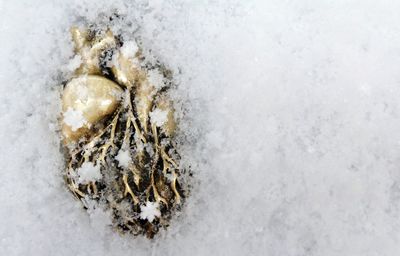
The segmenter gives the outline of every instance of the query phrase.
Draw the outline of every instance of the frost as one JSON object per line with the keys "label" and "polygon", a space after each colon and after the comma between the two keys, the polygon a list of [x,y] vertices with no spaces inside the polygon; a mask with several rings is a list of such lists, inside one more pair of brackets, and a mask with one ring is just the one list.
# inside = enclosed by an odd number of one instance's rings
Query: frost
{"label": "frost", "polygon": [[102,206],[96,201],[91,199],[86,196],[87,197],[85,197],[81,199],[83,203],[87,209],[88,214],[89,212],[91,226],[98,232],[105,232],[106,228],[112,224],[111,221],[111,217],[109,212],[104,210]]}
{"label": "frost", "polygon": [[157,108],[150,112],[150,114],[151,122],[155,124],[155,125],[159,127],[161,126],[167,121],[168,111],[161,110]]}
{"label": "frost", "polygon": [[145,146],[140,137],[137,133],[135,133],[134,138],[136,145],[136,152],[142,152],[145,148]]}
{"label": "frost", "polygon": [[135,41],[126,41],[121,48],[121,52],[123,56],[130,59],[135,57],[136,54],[139,48],[138,47]]}
{"label": "frost", "polygon": [[[173,0],[166,1],[134,0],[7,1],[0,1],[1,18],[0,77],[0,154],[1,163],[0,255],[124,255],[128,253],[136,255],[278,255],[369,256],[398,255],[400,227],[400,144],[400,71],[400,1],[278,1],[249,0],[193,1]],[[157,60],[172,69],[177,85],[171,93],[176,101],[182,162],[192,170],[196,181],[181,213],[155,241],[93,231],[92,219],[66,192],[61,173],[65,166],[57,127],[49,129],[49,123],[56,123],[61,109],[59,93],[65,78],[59,75],[73,53],[69,31],[71,24],[83,25],[89,24],[111,24],[113,31],[120,31],[125,39],[140,42],[146,50],[151,50]],[[120,18],[110,22],[109,16],[117,12]],[[70,67],[78,65],[78,59],[72,59]],[[141,151],[145,146],[136,138]]]}
{"label": "frost", "polygon": [[82,76],[74,79],[77,81],[76,92],[77,95],[79,100],[83,102],[86,102],[89,96],[89,90],[87,86],[86,87],[87,76]]}
{"label": "frost", "polygon": [[76,70],[82,63],[82,60],[80,56],[79,55],[75,55],[74,58],[71,59],[67,66],[67,70],[71,72]]}
{"label": "frost", "polygon": [[131,161],[131,157],[129,151],[130,150],[126,150],[120,149],[118,152],[117,156],[115,158],[118,162],[120,167],[127,168],[128,168]]}
{"label": "frost", "polygon": [[123,96],[123,95],[124,94],[119,91],[115,89],[113,89],[110,93],[110,95],[119,99],[120,98]]}
{"label": "frost", "polygon": [[83,115],[83,112],[80,110],[74,110],[74,109],[70,107],[64,112],[63,117],[64,115],[64,123],[69,126],[70,126],[72,131],[75,131],[84,126],[87,122]]}
{"label": "frost", "polygon": [[162,74],[156,69],[148,71],[148,75],[149,83],[153,85],[155,88],[159,90],[160,89],[165,85],[164,82],[164,78]]}
{"label": "frost", "polygon": [[146,151],[150,156],[151,158],[154,154],[154,148],[152,144],[150,143],[146,143],[144,146],[144,147]]}
{"label": "frost", "polygon": [[110,214],[101,208],[99,207],[97,207],[92,210],[87,212],[89,213],[91,222],[91,226],[96,230],[102,232],[104,232],[106,228],[112,224],[111,221],[112,218],[111,218]]}
{"label": "frost", "polygon": [[159,204],[156,202],[152,202],[148,201],[147,200],[146,205],[141,205],[140,207],[141,211],[140,216],[141,219],[146,219],[150,222],[154,222],[153,221],[156,217],[160,217],[161,214],[159,208]]}
{"label": "frost", "polygon": [[76,170],[78,177],[78,183],[83,184],[87,184],[87,183],[96,181],[102,178],[102,176],[100,170],[100,166],[96,165],[95,165],[91,162],[84,162],[81,167]]}

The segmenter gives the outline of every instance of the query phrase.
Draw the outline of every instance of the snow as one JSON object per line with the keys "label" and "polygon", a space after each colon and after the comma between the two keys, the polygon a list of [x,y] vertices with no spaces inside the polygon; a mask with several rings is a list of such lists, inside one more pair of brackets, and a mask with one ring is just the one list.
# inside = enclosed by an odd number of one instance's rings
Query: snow
{"label": "snow", "polygon": [[154,148],[151,143],[146,143],[145,142],[144,147],[146,151],[150,156],[151,158],[154,154]]}
{"label": "snow", "polygon": [[149,83],[154,86],[157,90],[159,90],[165,85],[164,80],[164,78],[160,72],[156,69],[148,71],[148,75]]}
{"label": "snow", "polygon": [[81,77],[74,78],[74,80],[76,84],[76,94],[78,98],[77,100],[81,101],[82,102],[87,102],[89,97],[89,90],[86,84],[87,82],[87,76],[79,76]]}
{"label": "snow", "polygon": [[128,168],[131,161],[131,157],[129,151],[129,150],[120,149],[118,152],[117,156],[115,158],[118,162],[119,167]]}
{"label": "snow", "polygon": [[141,205],[140,207],[141,211],[140,216],[141,219],[146,219],[150,222],[154,222],[153,221],[156,217],[160,217],[161,214],[159,208],[159,204],[156,202],[152,202],[148,201],[147,200],[146,205]]}
{"label": "snow", "polygon": [[83,198],[82,199],[82,200],[85,206],[90,217],[90,223],[91,227],[99,233],[105,233],[109,231],[108,227],[111,225],[111,214],[103,209],[101,205],[96,201],[92,200],[87,197]]}
{"label": "snow", "polygon": [[77,55],[75,55],[69,62],[67,65],[67,68],[69,72],[72,72],[76,70],[82,63],[82,61],[81,56]]}
{"label": "snow", "polygon": [[87,121],[83,115],[83,112],[80,110],[74,110],[74,109],[70,107],[63,113],[64,119],[64,123],[69,126],[70,126],[72,131],[75,131],[84,126],[87,122]]}
{"label": "snow", "polygon": [[164,110],[163,110],[156,108],[149,114],[151,119],[151,122],[157,126],[159,127],[163,125],[167,120],[168,111]]}
{"label": "snow", "polygon": [[[388,256],[397,255],[400,250],[400,104],[400,28],[400,1],[345,0],[329,1],[240,0],[200,1],[97,0],[43,1],[20,0],[16,1],[0,1],[0,27],[2,42],[0,49],[0,161],[0,255],[127,255],[229,255],[310,256],[317,255]],[[60,145],[59,129],[61,84],[69,73],[73,51],[68,31],[72,24],[88,21],[105,22],[116,9],[124,20],[113,23],[113,30],[123,32],[123,37],[141,43],[173,71],[177,87],[172,91],[177,111],[179,148],[184,166],[191,166],[194,178],[192,192],[179,216],[174,217],[168,229],[151,241],[140,237],[123,236],[107,228],[99,230],[94,220],[104,227],[106,218],[85,211],[66,188],[62,176],[65,165]]]}
{"label": "snow", "polygon": [[139,49],[138,46],[135,41],[126,41],[120,49],[123,56],[127,58],[134,58]]}
{"label": "snow", "polygon": [[100,166],[95,165],[91,162],[84,162],[81,167],[76,170],[77,173],[79,177],[78,179],[78,183],[81,184],[86,184],[90,182],[94,182],[102,178],[102,176],[100,170]]}

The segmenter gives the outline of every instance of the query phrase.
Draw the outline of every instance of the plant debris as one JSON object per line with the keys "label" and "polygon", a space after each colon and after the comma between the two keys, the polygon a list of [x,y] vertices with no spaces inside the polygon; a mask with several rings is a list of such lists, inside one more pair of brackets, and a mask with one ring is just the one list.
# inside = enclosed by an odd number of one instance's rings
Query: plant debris
{"label": "plant debris", "polygon": [[86,209],[92,209],[94,204],[110,214],[113,227],[120,231],[138,235],[142,234],[152,238],[162,227],[166,228],[173,213],[180,209],[188,192],[187,186],[180,178],[186,171],[179,166],[180,156],[176,149],[174,138],[176,126],[173,105],[167,93],[172,84],[171,72],[162,65],[148,61],[135,41],[123,41],[110,30],[88,29],[73,27],[71,32],[76,54],[71,65],[75,67],[74,75],[65,85],[62,96],[63,117],[62,122],[63,143],[67,151],[65,177],[68,187],[76,198],[80,199]]}

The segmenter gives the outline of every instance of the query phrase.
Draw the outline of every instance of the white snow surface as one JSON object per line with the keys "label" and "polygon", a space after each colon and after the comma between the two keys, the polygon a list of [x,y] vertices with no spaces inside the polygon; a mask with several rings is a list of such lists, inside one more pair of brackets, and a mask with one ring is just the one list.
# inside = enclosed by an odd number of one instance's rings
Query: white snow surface
{"label": "white snow surface", "polygon": [[[0,165],[0,255],[200,255],[337,256],[398,256],[400,245],[400,2],[388,0],[289,1],[285,0],[158,1],[138,0],[70,0],[12,1],[0,0],[0,27],[2,43],[0,50]],[[127,40],[134,40],[133,35],[174,71],[178,87],[172,92],[177,104],[180,129],[182,164],[191,166],[194,176],[193,190],[180,216],[174,218],[169,228],[151,241],[141,237],[122,236],[107,228],[98,230],[107,220],[104,214],[88,214],[67,190],[62,177],[64,163],[59,131],[61,81],[71,75],[72,46],[68,31],[70,26],[85,20],[100,22],[116,10],[125,20],[113,24],[114,31],[121,31]],[[103,215],[94,221],[91,215]]]}

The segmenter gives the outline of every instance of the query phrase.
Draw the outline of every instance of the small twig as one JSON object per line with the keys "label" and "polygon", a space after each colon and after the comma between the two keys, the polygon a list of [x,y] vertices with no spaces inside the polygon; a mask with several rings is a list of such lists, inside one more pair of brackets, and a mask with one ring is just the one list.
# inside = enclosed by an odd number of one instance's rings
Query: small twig
{"label": "small twig", "polygon": [[155,184],[154,174],[155,168],[156,170],[157,163],[159,159],[159,156],[157,152],[154,160],[153,165],[151,169],[150,178],[151,176],[151,187],[153,191],[154,197],[157,202],[163,202],[166,206],[168,209],[169,207],[167,200],[165,199],[159,194]]}
{"label": "small twig", "polygon": [[134,194],[131,188],[128,183],[128,178],[127,174],[123,174],[123,181],[125,186],[125,190],[124,195],[125,197],[128,193],[131,196],[133,201],[135,205],[139,204],[139,200],[138,199]]}
{"label": "small twig", "polygon": [[136,119],[133,113],[134,113],[131,99],[131,95],[130,90],[127,94],[127,98],[129,111],[128,115],[130,116],[130,119],[135,129],[135,133],[137,133],[139,137],[142,141],[144,143],[148,142],[147,141],[146,139],[139,128],[138,123],[137,125]]}
{"label": "small twig", "polygon": [[118,109],[118,112],[114,118],[111,124],[111,128],[110,137],[107,141],[100,149],[102,151],[100,156],[99,158],[100,162],[104,165],[106,165],[105,160],[106,155],[110,147],[115,148],[114,140],[115,134],[116,125],[118,121],[118,117],[119,117],[120,112]]}

